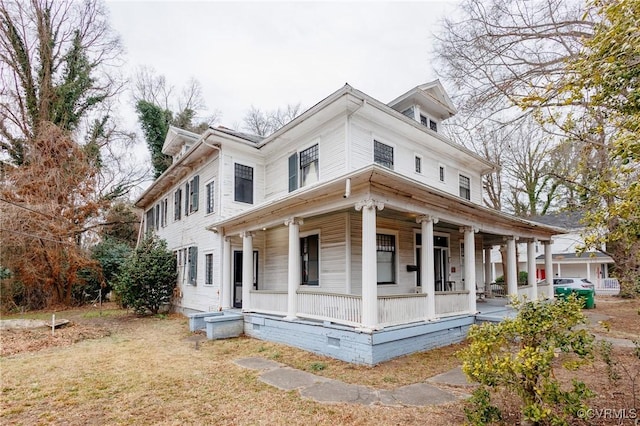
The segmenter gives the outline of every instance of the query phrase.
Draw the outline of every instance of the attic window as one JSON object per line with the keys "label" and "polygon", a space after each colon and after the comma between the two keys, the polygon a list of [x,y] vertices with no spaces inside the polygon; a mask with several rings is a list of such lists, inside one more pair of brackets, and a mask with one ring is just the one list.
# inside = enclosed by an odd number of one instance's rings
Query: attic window
{"label": "attic window", "polygon": [[429,120],[429,128],[435,132],[437,132],[437,123],[435,121],[431,120]]}
{"label": "attic window", "polygon": [[421,124],[427,127],[428,125],[428,118],[423,115],[420,115],[420,120]]}

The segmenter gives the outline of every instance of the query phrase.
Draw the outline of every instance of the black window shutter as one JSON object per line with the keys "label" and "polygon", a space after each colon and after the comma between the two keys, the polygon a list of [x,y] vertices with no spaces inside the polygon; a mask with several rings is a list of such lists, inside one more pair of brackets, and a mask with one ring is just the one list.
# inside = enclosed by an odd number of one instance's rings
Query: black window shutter
{"label": "black window shutter", "polygon": [[288,161],[289,167],[289,192],[295,191],[298,187],[298,155],[299,154],[295,153],[290,156]]}
{"label": "black window shutter", "polygon": [[185,195],[184,199],[185,203],[184,204],[185,208],[184,212],[186,217],[189,213],[190,194],[190,185],[189,181],[187,181],[185,187]]}

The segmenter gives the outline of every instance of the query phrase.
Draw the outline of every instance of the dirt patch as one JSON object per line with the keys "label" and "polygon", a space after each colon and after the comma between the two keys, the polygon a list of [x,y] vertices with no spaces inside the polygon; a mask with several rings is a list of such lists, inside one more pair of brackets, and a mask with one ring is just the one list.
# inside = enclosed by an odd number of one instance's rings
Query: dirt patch
{"label": "dirt patch", "polygon": [[624,338],[633,340],[640,339],[640,300],[635,300],[623,299],[618,297],[606,296],[596,296],[596,309],[584,311],[587,317],[593,318],[591,325],[595,332],[617,338]]}
{"label": "dirt patch", "polygon": [[12,328],[2,330],[0,337],[0,356],[6,356],[26,352],[32,352],[53,347],[68,346],[86,339],[92,339],[104,337],[110,334],[109,330],[104,328],[92,326],[71,323],[63,328],[56,329],[53,336],[50,327],[25,328]]}

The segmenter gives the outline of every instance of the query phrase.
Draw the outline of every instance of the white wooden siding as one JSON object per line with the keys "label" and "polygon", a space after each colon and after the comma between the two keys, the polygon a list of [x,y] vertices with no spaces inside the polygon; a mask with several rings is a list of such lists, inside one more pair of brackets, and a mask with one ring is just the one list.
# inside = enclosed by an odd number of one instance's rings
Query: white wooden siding
{"label": "white wooden siding", "polygon": [[267,148],[264,154],[267,160],[265,167],[265,185],[264,192],[266,199],[276,198],[287,194],[289,189],[288,176],[288,159],[294,153],[318,143],[319,147],[318,158],[319,181],[327,181],[335,178],[344,172],[345,162],[345,145],[344,126],[342,120],[335,120],[324,124],[324,126],[302,137],[289,142],[274,141],[272,145]]}

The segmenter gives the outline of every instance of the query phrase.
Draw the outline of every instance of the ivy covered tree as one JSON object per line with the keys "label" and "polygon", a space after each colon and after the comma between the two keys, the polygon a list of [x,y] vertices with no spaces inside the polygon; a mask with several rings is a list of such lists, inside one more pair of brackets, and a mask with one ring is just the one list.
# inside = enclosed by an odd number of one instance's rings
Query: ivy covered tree
{"label": "ivy covered tree", "polygon": [[177,278],[176,259],[173,253],[167,249],[166,242],[149,233],[142,241],[125,263],[117,277],[114,288],[125,306],[133,308],[136,313],[143,314],[149,313],[156,314],[164,307],[170,304],[173,291],[176,285]]}
{"label": "ivy covered tree", "polygon": [[172,160],[171,156],[166,155],[161,152],[165,137],[168,131],[172,115],[169,110],[165,110],[149,101],[141,100],[136,103],[136,108],[138,115],[138,119],[143,131],[151,157],[152,164],[154,172],[154,178],[158,178],[171,164]]}
{"label": "ivy covered tree", "polygon": [[163,143],[170,125],[196,133],[201,133],[218,120],[220,114],[217,110],[208,116],[203,116],[198,113],[206,109],[202,94],[202,87],[196,79],[190,79],[178,95],[174,95],[174,86],[168,84],[163,75],[157,75],[151,68],[143,67],[138,70],[134,78],[133,96],[139,121],[145,137],[151,157],[155,178],[159,177],[171,164],[171,157],[162,153]]}

